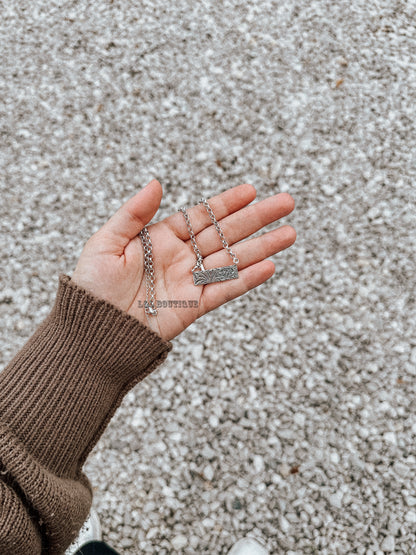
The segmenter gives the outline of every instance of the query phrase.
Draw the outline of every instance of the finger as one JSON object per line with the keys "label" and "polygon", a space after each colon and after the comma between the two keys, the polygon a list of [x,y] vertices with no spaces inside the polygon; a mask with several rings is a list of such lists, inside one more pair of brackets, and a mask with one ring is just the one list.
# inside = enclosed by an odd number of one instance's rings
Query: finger
{"label": "finger", "polygon": [[[256,190],[251,184],[241,184],[226,191],[208,199],[208,201],[217,219],[221,219],[239,210],[254,200],[256,196]],[[195,235],[212,223],[206,210],[202,205],[197,205],[191,207],[187,210]],[[178,237],[183,240],[189,240],[189,235],[183,214],[176,213],[162,221],[171,228]]]}
{"label": "finger", "polygon": [[107,222],[99,231],[104,231],[115,239],[118,245],[124,246],[137,235],[152,218],[159,207],[163,193],[161,185],[157,180],[152,180],[140,191],[126,202]]}
{"label": "finger", "polygon": [[[233,248],[233,251],[239,259],[238,268],[240,270],[276,254],[291,246],[296,241],[296,232],[294,228],[290,226],[283,226],[279,228],[263,234],[262,236],[253,238],[240,243]],[[204,259],[204,267],[208,269],[231,264],[230,257],[226,251],[222,250],[214,253]]]}
{"label": "finger", "polygon": [[210,284],[204,287],[200,300],[200,316],[244,294],[250,290],[260,285],[269,279],[274,273],[275,267],[272,261],[268,260],[264,260],[239,271],[238,279],[218,283]]}
{"label": "finger", "polygon": [[[230,246],[260,230],[264,227],[288,215],[294,208],[294,199],[287,193],[280,193],[249,206],[245,207],[238,211],[222,219],[220,224],[228,243]],[[196,239],[199,249],[203,257],[222,249],[222,244],[217,232],[212,225],[200,232]]]}

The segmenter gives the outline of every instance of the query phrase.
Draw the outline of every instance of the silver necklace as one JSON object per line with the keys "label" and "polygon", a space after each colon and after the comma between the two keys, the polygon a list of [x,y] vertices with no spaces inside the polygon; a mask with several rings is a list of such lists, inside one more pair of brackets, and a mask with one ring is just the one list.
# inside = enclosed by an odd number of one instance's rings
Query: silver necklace
{"label": "silver necklace", "polygon": [[139,234],[144,250],[144,265],[146,284],[146,299],[144,303],[145,313],[149,315],[157,315],[154,282],[155,284],[152,250],[152,245],[148,228],[145,226]]}
{"label": "silver necklace", "polygon": [[179,209],[182,213],[185,219],[191,242],[194,251],[196,255],[196,263],[192,270],[194,285],[204,285],[238,278],[238,272],[237,265],[239,261],[236,255],[232,252],[221,228],[210,206],[204,197],[198,203],[203,205],[207,211],[212,222],[221,240],[223,246],[233,260],[233,264],[216,268],[208,269],[204,268],[202,255],[198,247],[189,216],[185,207]]}
{"label": "silver necklace", "polygon": [[[202,285],[234,279],[238,279],[238,272],[237,265],[239,260],[230,248],[222,230],[210,206],[204,197],[198,202],[205,207],[225,249],[233,260],[232,265],[209,269],[204,268],[202,255],[198,247],[189,216],[185,207],[178,209],[183,213],[189,233],[192,246],[197,258],[195,266],[192,269],[193,279],[195,285]],[[150,235],[146,225],[139,234],[144,250],[144,268],[146,284],[146,299],[144,303],[145,313],[152,316],[157,316],[155,288],[155,279],[153,261],[153,250]]]}

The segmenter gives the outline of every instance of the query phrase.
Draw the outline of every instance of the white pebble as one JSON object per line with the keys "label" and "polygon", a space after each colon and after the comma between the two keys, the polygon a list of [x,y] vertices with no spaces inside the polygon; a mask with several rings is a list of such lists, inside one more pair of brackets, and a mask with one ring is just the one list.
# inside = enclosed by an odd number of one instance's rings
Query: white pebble
{"label": "white pebble", "polygon": [[279,470],[280,474],[284,477],[288,477],[290,473],[290,466],[285,463],[282,463],[279,468]]}
{"label": "white pebble", "polygon": [[393,468],[394,472],[403,478],[405,478],[408,474],[410,470],[408,466],[400,461],[396,461],[393,466]]}
{"label": "white pebble", "polygon": [[263,378],[266,386],[270,388],[273,387],[274,384],[276,380],[276,378],[275,374],[270,373],[268,374],[264,374]]}
{"label": "white pebble", "polygon": [[391,444],[396,445],[397,443],[396,434],[393,432],[387,432],[384,434],[384,438],[386,442]]}
{"label": "white pebble", "polygon": [[280,515],[278,521],[279,519],[279,524],[280,528],[283,533],[287,533],[288,532],[290,528],[290,524],[288,520],[282,515]]}
{"label": "white pebble", "polygon": [[304,427],[305,423],[305,415],[302,413],[295,413],[294,418],[294,423],[301,427]]}
{"label": "white pebble", "polygon": [[274,330],[268,337],[268,342],[272,344],[272,345],[277,344],[281,345],[282,344],[285,342],[285,338],[282,333],[278,332],[280,331]]}
{"label": "white pebble", "polygon": [[132,427],[139,427],[144,425],[145,423],[144,410],[140,407],[138,408],[137,408],[133,415],[131,422]]}
{"label": "white pebble", "polygon": [[395,540],[393,536],[389,535],[388,537],[387,535],[381,545],[381,550],[387,552],[394,552],[395,548]]}
{"label": "white pebble", "polygon": [[214,471],[211,465],[207,465],[204,469],[203,471],[203,475],[206,480],[211,481],[213,481],[212,480],[214,476]]}
{"label": "white pebble", "polygon": [[416,523],[416,512],[413,510],[411,510],[406,513],[405,518],[406,521],[413,524]]}
{"label": "white pebble", "polygon": [[405,496],[404,499],[407,506],[411,507],[416,505],[416,497],[409,495],[407,496]]}
{"label": "white pebble", "polygon": [[172,378],[167,378],[163,383],[162,381],[161,388],[162,390],[167,391],[173,388],[175,382],[174,381]]}
{"label": "white pebble", "polygon": [[336,508],[341,508],[342,506],[342,501],[343,495],[342,491],[338,491],[329,496],[329,501],[332,506]]}
{"label": "white pebble", "polygon": [[339,464],[340,460],[340,457],[338,453],[336,452],[331,452],[330,457],[330,461],[334,464]]}
{"label": "white pebble", "polygon": [[264,461],[262,456],[258,455],[255,455],[253,458],[253,465],[256,472],[256,473],[260,473],[264,471],[265,465]]}
{"label": "white pebble", "polygon": [[214,428],[218,426],[219,424],[219,418],[215,415],[210,415],[208,421],[209,421],[209,425]]}
{"label": "white pebble", "polygon": [[177,551],[187,546],[188,542],[188,541],[185,535],[180,534],[176,536],[171,540],[172,547]]}

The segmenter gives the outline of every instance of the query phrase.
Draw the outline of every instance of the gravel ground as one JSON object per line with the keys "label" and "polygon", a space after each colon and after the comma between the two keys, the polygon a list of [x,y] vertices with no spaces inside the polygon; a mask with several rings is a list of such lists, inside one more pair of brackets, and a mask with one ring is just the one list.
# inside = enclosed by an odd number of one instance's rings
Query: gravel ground
{"label": "gravel ground", "polygon": [[1,264],[0,268],[1,366],[19,349],[52,307],[59,272],[71,273],[85,241],[129,196],[155,176],[166,191],[158,219],[180,206],[244,182],[253,183],[260,199],[279,191],[290,191],[298,207],[285,221],[297,228],[296,246],[275,257],[276,275],[257,290],[203,318],[174,341],[174,349],[166,363],[129,394],[86,464],[106,539],[122,553],[226,553],[234,541],[248,533],[263,538],[272,554],[413,554],[416,544],[415,437],[416,317],[414,283],[416,173],[415,138],[416,65],[415,0],[283,0],[140,2],[2,2],[0,26],[0,108]]}

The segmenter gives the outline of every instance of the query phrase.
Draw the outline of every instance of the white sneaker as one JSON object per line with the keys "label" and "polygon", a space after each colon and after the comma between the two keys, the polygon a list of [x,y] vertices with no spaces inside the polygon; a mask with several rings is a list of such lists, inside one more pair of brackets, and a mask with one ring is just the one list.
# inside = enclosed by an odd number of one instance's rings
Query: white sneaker
{"label": "white sneaker", "polygon": [[102,532],[100,522],[98,515],[94,509],[91,509],[89,516],[81,529],[79,534],[77,538],[66,551],[64,555],[72,555],[85,544],[91,541],[102,541]]}
{"label": "white sneaker", "polygon": [[228,554],[229,555],[268,555],[267,549],[256,540],[250,537],[248,537],[240,540],[235,543],[232,547]]}

